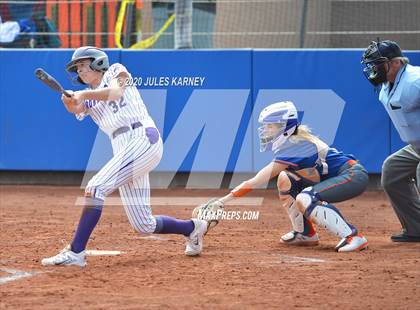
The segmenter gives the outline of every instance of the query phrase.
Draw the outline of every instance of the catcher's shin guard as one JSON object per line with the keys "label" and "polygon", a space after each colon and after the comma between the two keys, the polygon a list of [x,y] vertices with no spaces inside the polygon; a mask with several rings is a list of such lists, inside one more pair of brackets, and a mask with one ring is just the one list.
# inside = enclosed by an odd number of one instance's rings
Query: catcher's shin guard
{"label": "catcher's shin guard", "polygon": [[282,170],[279,175],[277,181],[277,185],[279,193],[279,199],[282,206],[287,208],[287,211],[292,224],[293,230],[297,232],[303,232],[304,228],[303,216],[302,213],[297,210],[295,204],[295,199],[297,195],[296,189],[298,181],[290,174]]}
{"label": "catcher's shin guard", "polygon": [[357,234],[357,229],[346,221],[340,212],[334,205],[319,201],[319,195],[311,188],[305,188],[297,197],[297,204],[299,208],[304,209],[304,213],[305,217],[311,220],[316,224],[324,228],[331,233],[342,238]]}
{"label": "catcher's shin guard", "polygon": [[287,211],[292,224],[293,231],[301,233],[304,235],[309,236],[313,236],[316,232],[316,231],[312,222],[306,218],[305,217],[296,207],[296,202],[294,201],[293,203],[289,205]]}
{"label": "catcher's shin guard", "polygon": [[297,195],[300,190],[300,185],[298,180],[296,180],[296,176],[291,173],[286,172],[282,171],[279,175],[277,182],[279,193],[279,197],[280,201],[284,207],[287,207],[287,211],[293,227],[293,231],[308,236],[313,236],[316,232],[311,222],[303,216],[303,213],[299,211],[296,207],[296,203],[295,199]]}
{"label": "catcher's shin guard", "polygon": [[297,232],[303,233],[304,229],[304,218],[302,213],[297,210],[295,201],[293,198],[293,202],[288,206],[287,210],[289,217],[291,221],[293,230]]}

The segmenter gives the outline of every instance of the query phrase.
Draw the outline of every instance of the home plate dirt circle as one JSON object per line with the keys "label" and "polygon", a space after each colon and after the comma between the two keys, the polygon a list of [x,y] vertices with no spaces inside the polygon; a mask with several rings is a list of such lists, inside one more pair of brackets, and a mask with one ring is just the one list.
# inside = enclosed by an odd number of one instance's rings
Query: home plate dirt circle
{"label": "home plate dirt circle", "polygon": [[36,274],[41,273],[39,272],[27,272],[20,270],[13,269],[7,268],[1,268],[0,271],[1,271],[0,276],[0,284],[4,284],[8,282],[17,280],[23,278],[30,277]]}

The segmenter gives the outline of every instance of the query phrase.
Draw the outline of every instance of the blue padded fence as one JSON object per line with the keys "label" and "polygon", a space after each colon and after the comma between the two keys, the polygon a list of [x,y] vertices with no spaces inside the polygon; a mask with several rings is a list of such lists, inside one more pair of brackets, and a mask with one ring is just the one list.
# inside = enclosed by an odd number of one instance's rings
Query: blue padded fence
{"label": "blue padded fence", "polygon": [[[142,51],[108,50],[111,62],[120,62],[128,68],[142,95],[143,99],[161,132],[165,142],[164,157],[157,171],[232,172],[254,172],[271,160],[272,155],[259,152],[257,132],[257,117],[262,107],[276,101],[293,100],[303,115],[302,121],[307,124],[328,143],[345,152],[354,154],[371,173],[378,173],[385,157],[403,145],[371,86],[362,73],[360,62],[361,50],[246,50]],[[66,62],[70,59],[73,50],[0,50],[0,170],[32,170],[81,171],[99,168],[112,155],[108,142],[90,118],[80,122],[65,110],[60,100],[60,96],[36,80],[33,73],[36,68],[41,67],[52,74],[68,89],[82,90],[82,86],[73,86],[64,70]],[[420,65],[420,53],[416,51],[406,52],[412,64]],[[108,146],[99,148],[95,146],[104,143]]]}

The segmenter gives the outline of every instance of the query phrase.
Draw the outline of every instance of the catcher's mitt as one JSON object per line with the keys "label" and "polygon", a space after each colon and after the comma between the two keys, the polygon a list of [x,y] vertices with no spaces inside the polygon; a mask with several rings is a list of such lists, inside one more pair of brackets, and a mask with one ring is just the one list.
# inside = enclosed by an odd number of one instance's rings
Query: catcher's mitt
{"label": "catcher's mitt", "polygon": [[192,213],[192,217],[207,221],[208,223],[208,230],[215,227],[218,224],[222,217],[224,210],[224,206],[223,202],[222,202],[216,198],[213,198],[206,203],[198,206],[194,209]]}

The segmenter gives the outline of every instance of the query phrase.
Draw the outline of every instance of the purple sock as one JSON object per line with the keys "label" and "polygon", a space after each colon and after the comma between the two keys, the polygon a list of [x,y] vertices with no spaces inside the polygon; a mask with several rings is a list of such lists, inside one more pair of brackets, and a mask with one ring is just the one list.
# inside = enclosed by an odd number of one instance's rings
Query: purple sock
{"label": "purple sock", "polygon": [[102,210],[102,201],[100,204],[95,206],[84,206],[82,214],[79,223],[71,244],[71,248],[73,252],[78,253],[82,252],[85,248],[90,236],[92,233],[101,216]]}
{"label": "purple sock", "polygon": [[166,216],[156,216],[156,220],[157,224],[154,233],[161,234],[182,234],[185,236],[189,236],[194,229],[194,222],[191,220],[180,220],[172,217]]}

